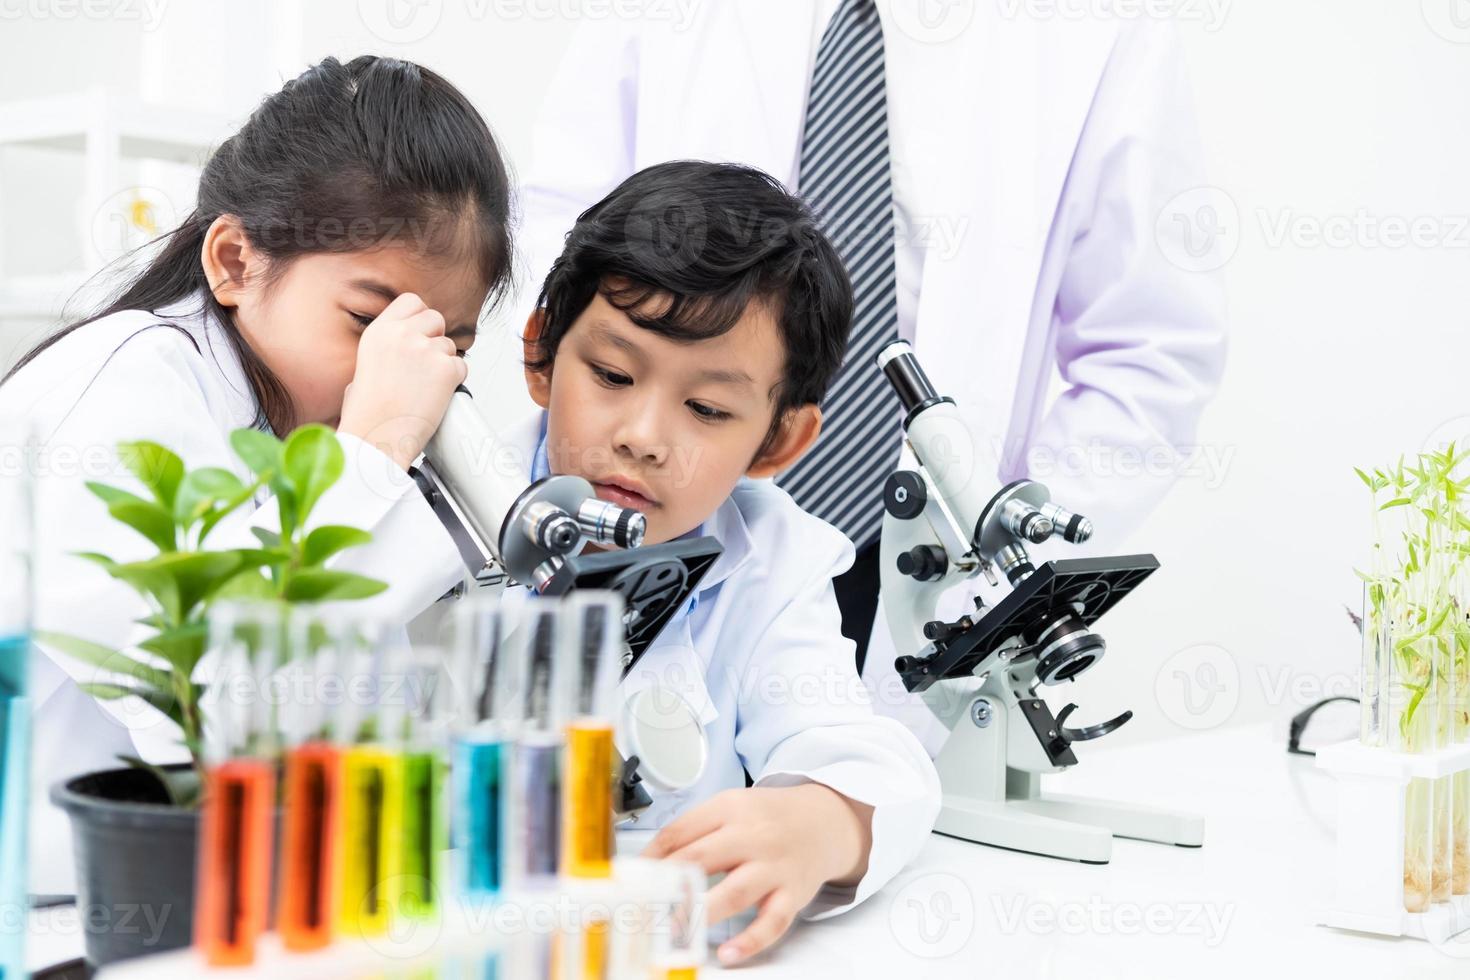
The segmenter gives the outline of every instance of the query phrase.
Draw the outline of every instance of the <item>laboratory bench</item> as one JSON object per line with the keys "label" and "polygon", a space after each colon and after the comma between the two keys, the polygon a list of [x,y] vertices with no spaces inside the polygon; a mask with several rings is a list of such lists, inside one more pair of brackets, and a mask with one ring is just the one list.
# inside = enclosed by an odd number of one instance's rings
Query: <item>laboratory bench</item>
{"label": "laboratory bench", "polygon": [[[1096,866],[1022,854],[933,834],[911,866],[861,906],[832,919],[800,924],[775,948],[738,970],[750,978],[891,977],[1125,978],[1290,976],[1405,978],[1470,977],[1470,933],[1441,945],[1338,931],[1315,924],[1316,913],[1330,896],[1334,854],[1335,783],[1306,756],[1287,755],[1281,726],[1249,725],[1118,747],[1090,745],[1080,765],[1048,782],[1055,790],[1193,811],[1206,816],[1205,845],[1198,849],[1116,840],[1111,864]],[[73,908],[32,911],[28,961],[37,970],[79,957],[83,936]],[[102,977],[185,978],[202,973],[191,951],[137,960]],[[622,837],[619,851],[636,850],[645,834]],[[279,970],[257,974],[286,980]],[[719,970],[712,956],[706,971]]]}

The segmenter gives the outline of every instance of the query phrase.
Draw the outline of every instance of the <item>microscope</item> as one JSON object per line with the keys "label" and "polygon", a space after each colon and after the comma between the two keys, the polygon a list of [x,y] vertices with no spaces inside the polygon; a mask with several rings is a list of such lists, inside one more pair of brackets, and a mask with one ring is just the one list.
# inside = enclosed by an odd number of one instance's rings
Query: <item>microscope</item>
{"label": "microscope", "polygon": [[[1078,705],[1070,703],[1054,716],[1038,691],[1074,680],[1101,660],[1107,647],[1092,625],[1160,567],[1153,555],[1059,559],[1034,565],[1026,547],[1057,537],[1078,545],[1092,537],[1092,522],[1054,502],[1045,486],[1023,478],[991,492],[992,482],[977,463],[974,437],[952,399],[937,394],[908,343],[899,341],[882,349],[876,361],[903,406],[906,452],[900,468],[886,480],[880,552],[881,598],[899,657],[894,665],[908,692],[917,693],[951,732],[935,762],[945,795],[935,830],[947,835],[1011,849],[1096,864],[1108,863],[1114,836],[1196,847],[1203,843],[1203,818],[1180,813],[1042,792],[1040,778],[1078,764],[1072,746],[1114,732],[1133,716],[1130,710],[1092,726],[1067,726]],[[941,596],[981,574],[997,588],[1002,574],[1010,591],[991,608],[977,595],[971,609],[952,622],[936,617]]]}
{"label": "microscope", "polygon": [[[442,422],[410,474],[442,525],[447,529],[477,588],[500,589],[520,583],[542,596],[557,597],[578,589],[605,589],[620,593],[624,601],[624,647],[620,666],[625,677],[700,583],[724,549],[712,536],[644,547],[645,515],[599,499],[587,479],[556,474],[532,483],[519,466],[496,466],[509,458],[504,445],[474,403],[470,392],[462,384],[452,397]],[[667,790],[671,772],[693,784],[702,770],[704,732],[696,713],[675,693],[659,690],[631,705],[641,719],[657,706],[654,724],[630,726],[644,736],[635,743],[647,758],[631,755],[617,764],[615,799],[619,816],[635,814],[652,803],[642,779]],[[589,541],[608,550],[584,555],[580,553]],[[463,585],[445,598],[461,598],[468,588]],[[690,772],[689,758],[701,760],[697,770]]]}

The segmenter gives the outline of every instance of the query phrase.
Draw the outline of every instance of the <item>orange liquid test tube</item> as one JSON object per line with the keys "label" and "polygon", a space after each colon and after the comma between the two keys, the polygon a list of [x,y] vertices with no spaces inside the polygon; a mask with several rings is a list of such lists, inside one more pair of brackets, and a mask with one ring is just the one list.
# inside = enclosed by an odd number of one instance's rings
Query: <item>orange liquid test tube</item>
{"label": "orange liquid test tube", "polygon": [[336,888],[336,848],[340,833],[341,752],[334,745],[323,742],[307,742],[287,753],[285,773],[285,817],[280,868],[277,926],[284,946],[291,951],[306,951],[324,947],[332,941]]}
{"label": "orange liquid test tube", "polygon": [[196,943],[211,966],[248,965],[254,961],[257,940],[266,927],[272,853],[272,815],[275,797],[275,774],[269,762],[254,758],[236,758],[220,763],[207,772],[203,806],[194,930]]}

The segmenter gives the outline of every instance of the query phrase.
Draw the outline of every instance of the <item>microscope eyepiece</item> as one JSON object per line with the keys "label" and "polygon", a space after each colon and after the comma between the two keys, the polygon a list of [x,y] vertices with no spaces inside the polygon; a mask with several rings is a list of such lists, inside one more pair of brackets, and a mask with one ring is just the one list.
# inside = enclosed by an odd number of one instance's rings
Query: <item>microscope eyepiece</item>
{"label": "microscope eyepiece", "polygon": [[904,424],[905,430],[918,413],[932,405],[943,402],[953,403],[953,399],[939,396],[917,359],[911,345],[903,341],[898,341],[888,345],[877,354],[876,362],[895,392],[906,413]]}
{"label": "microscope eyepiece", "polygon": [[579,508],[576,521],[582,532],[598,544],[609,545],[627,551],[641,546],[646,530],[646,516],[635,510],[621,507],[613,503],[595,498],[588,498]]}

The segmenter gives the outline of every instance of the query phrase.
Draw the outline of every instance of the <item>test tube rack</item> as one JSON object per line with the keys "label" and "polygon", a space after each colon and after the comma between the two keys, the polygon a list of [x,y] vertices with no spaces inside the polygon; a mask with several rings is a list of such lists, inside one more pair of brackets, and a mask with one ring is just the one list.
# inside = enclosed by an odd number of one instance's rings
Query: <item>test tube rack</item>
{"label": "test tube rack", "polygon": [[1470,895],[1453,896],[1449,902],[1437,902],[1424,912],[1407,912],[1404,900],[1406,793],[1412,778],[1438,779],[1470,769],[1470,742],[1423,753],[1406,753],[1350,740],[1319,749],[1315,765],[1333,775],[1337,785],[1335,884],[1330,904],[1318,912],[1319,925],[1388,936],[1417,938],[1437,945],[1465,943],[1470,924]]}

